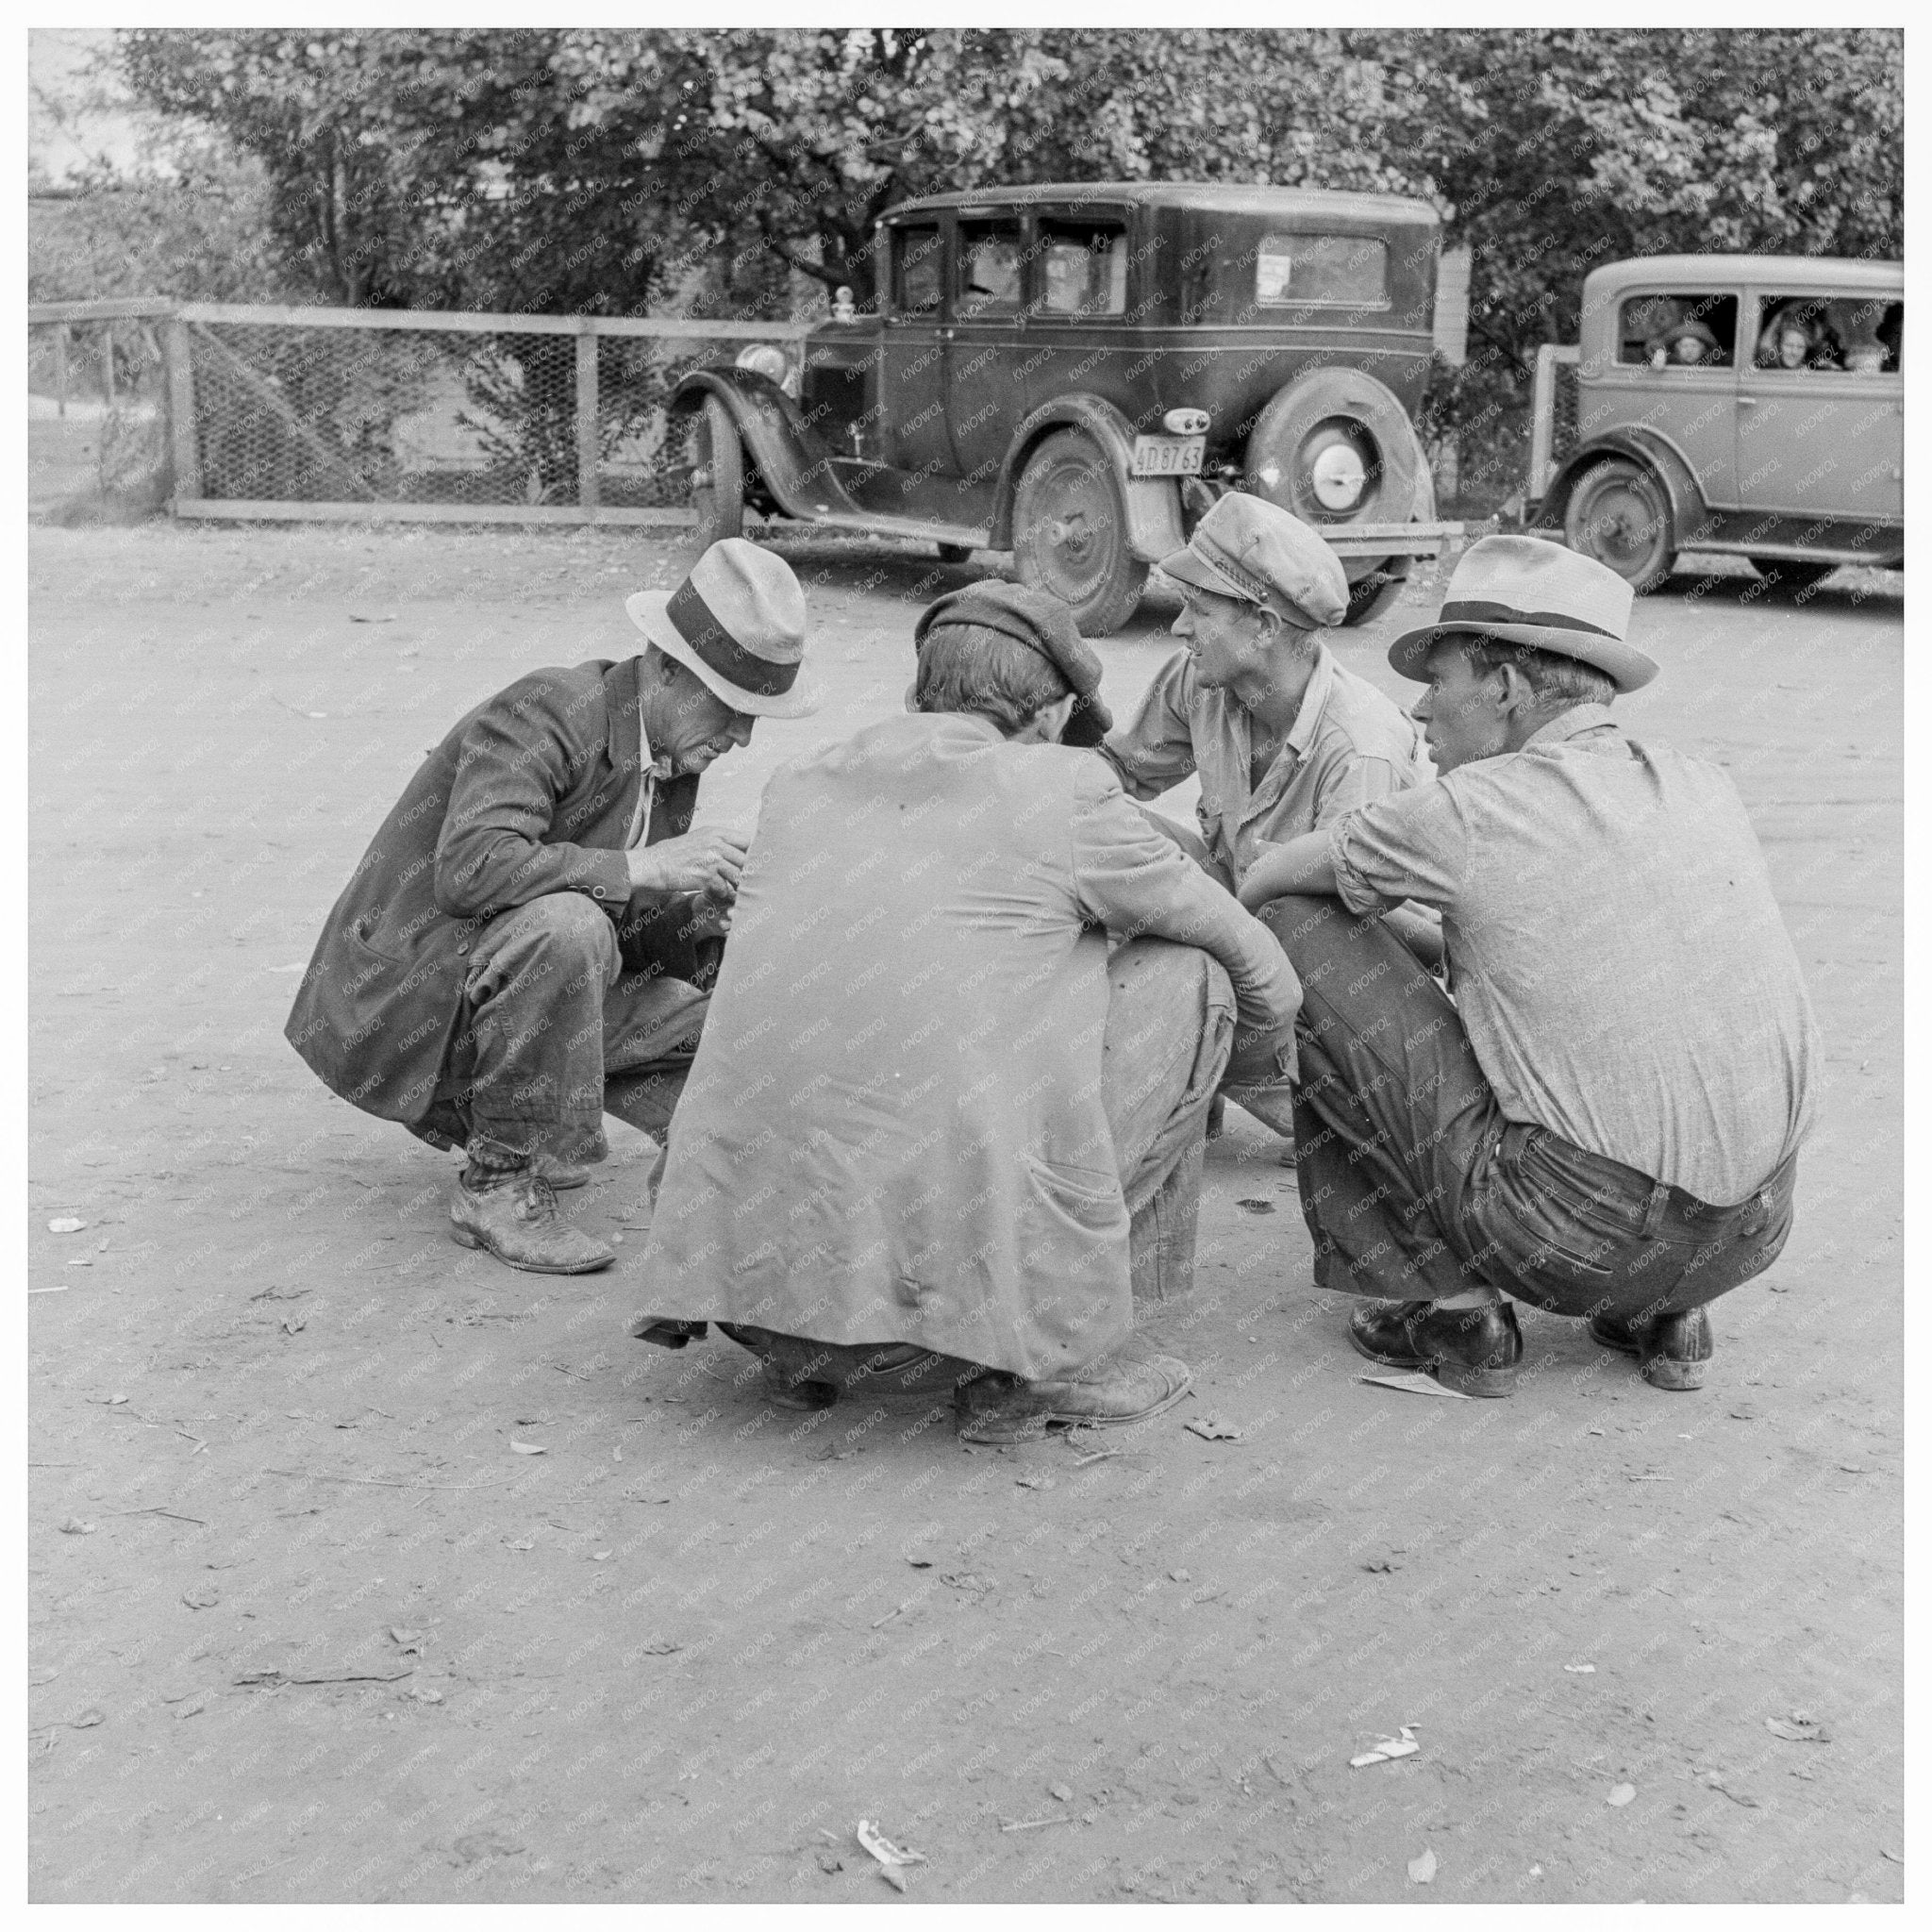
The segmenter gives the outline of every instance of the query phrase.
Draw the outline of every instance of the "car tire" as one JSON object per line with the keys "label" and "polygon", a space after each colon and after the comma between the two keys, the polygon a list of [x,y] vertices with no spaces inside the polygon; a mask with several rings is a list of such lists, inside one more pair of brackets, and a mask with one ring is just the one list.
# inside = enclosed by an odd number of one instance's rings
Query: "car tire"
{"label": "car tire", "polygon": [[700,550],[724,539],[742,536],[744,516],[744,462],[741,443],[729,411],[716,395],[707,395],[692,425],[693,479],[690,501],[696,517],[696,537]]}
{"label": "car tire", "polygon": [[1350,584],[1347,606],[1341,622],[1345,628],[1368,624],[1389,608],[1399,595],[1408,575],[1412,559],[1407,556],[1384,559],[1374,572]]}
{"label": "car tire", "polygon": [[1614,571],[1641,593],[1653,590],[1668,576],[1674,557],[1669,506],[1662,484],[1647,467],[1626,458],[1614,457],[1593,466],[1578,478],[1569,495],[1564,517],[1565,541],[1571,548]]}
{"label": "car tire", "polygon": [[1749,559],[1759,575],[1794,590],[1804,590],[1815,586],[1840,567],[1838,563],[1816,559],[1793,559],[1754,557]]}
{"label": "car tire", "polygon": [[1014,495],[1015,564],[1023,583],[1054,595],[1070,608],[1077,628],[1085,636],[1105,636],[1124,625],[1137,607],[1148,575],[1147,566],[1133,557],[1128,541],[1124,501],[1111,460],[1091,438],[1079,430],[1064,429],[1048,436],[1029,457]]}

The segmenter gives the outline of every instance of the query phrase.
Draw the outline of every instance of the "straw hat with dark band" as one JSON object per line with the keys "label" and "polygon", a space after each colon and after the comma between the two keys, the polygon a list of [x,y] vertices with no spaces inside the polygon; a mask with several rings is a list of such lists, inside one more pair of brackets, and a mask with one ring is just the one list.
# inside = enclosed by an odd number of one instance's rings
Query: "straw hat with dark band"
{"label": "straw hat with dark band", "polygon": [[659,650],[692,672],[713,693],[741,713],[781,718],[802,717],[817,709],[822,695],[802,669],[808,614],[802,591],[785,560],[740,538],[709,545],[682,583],[668,595],[639,591],[626,599],[625,609],[632,622]]}
{"label": "straw hat with dark band", "polygon": [[1606,566],[1543,539],[1492,535],[1473,544],[1457,563],[1435,622],[1399,636],[1387,653],[1391,666],[1407,678],[1424,682],[1423,661],[1433,645],[1449,635],[1483,635],[1572,658],[1605,673],[1619,691],[1631,691],[1648,683],[1660,669],[1655,659],[1624,641],[1633,603],[1633,587]]}

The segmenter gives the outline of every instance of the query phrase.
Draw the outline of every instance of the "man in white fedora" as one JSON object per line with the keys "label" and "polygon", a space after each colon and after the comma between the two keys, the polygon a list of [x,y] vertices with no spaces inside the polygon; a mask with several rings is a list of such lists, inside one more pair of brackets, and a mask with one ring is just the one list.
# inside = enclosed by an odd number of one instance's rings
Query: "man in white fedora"
{"label": "man in white fedora", "polygon": [[[1415,785],[1424,774],[1416,730],[1392,699],[1340,663],[1319,635],[1342,622],[1350,595],[1345,575],[1333,550],[1308,525],[1262,498],[1237,492],[1220,498],[1197,525],[1187,547],[1163,558],[1159,569],[1183,591],[1183,609],[1173,629],[1185,646],[1159,670],[1129,723],[1109,734],[1101,750],[1132,798],[1152,800],[1198,774],[1200,841],[1179,841],[1231,892],[1270,846],[1330,824],[1351,809]],[[1226,1090],[1240,1104],[1283,1135],[1291,1131],[1291,1039],[1241,1036],[1227,1071]],[[1412,914],[1398,916],[1398,930],[1434,958],[1439,941],[1433,927]]]}
{"label": "man in white fedora", "polygon": [[[1607,568],[1540,539],[1496,536],[1474,543],[1457,565],[1436,622],[1395,640],[1389,661],[1425,689],[1415,708],[1441,777],[1283,845],[1249,869],[1240,896],[1253,908],[1275,901],[1272,921],[1304,983],[1295,1112],[1301,1192],[1320,1286],[1374,1298],[1349,1321],[1353,1346],[1392,1369],[1425,1369],[1467,1395],[1507,1396],[1518,1376],[1523,1343],[1509,1299],[1588,1321],[1597,1342],[1632,1355],[1653,1388],[1697,1389],[1714,1347],[1707,1305],[1774,1264],[1790,1229],[1797,1150],[1810,1124],[1821,1048],[1795,956],[1743,805],[1723,769],[1623,729],[1608,706],[1657,675],[1657,662],[1626,641],[1632,589]],[[1441,910],[1448,964],[1448,993],[1370,915],[1405,897]]]}
{"label": "man in white fedora", "polygon": [[625,608],[648,642],[640,656],[531,672],[461,718],[411,779],[329,916],[285,1029],[291,1043],[334,1092],[436,1144],[467,1153],[448,1207],[453,1238],[528,1272],[575,1274],[608,1266],[613,1250],[560,1217],[554,1191],[584,1180],[583,1163],[605,1158],[602,1114],[608,1110],[661,1138],[693,1054],[745,853],[744,839],[724,830],[691,831],[702,772],[722,754],[747,742],[758,717],[800,718],[818,702],[802,670],[808,614],[802,591],[783,559],[735,538],[711,545],[670,595],[634,594]]}

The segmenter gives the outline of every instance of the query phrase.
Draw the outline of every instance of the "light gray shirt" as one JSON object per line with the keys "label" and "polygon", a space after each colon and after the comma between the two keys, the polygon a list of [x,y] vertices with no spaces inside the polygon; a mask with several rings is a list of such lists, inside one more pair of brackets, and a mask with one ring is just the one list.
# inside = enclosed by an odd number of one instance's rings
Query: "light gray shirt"
{"label": "light gray shirt", "polygon": [[1226,692],[1199,687],[1191,656],[1183,650],[1160,669],[1129,725],[1111,734],[1100,749],[1133,798],[1151,800],[1199,771],[1201,833],[1215,862],[1235,888],[1264,847],[1322,828],[1357,807],[1420,782],[1425,773],[1416,728],[1389,696],[1338,663],[1326,645],[1317,641],[1315,668],[1292,728],[1257,787],[1251,784],[1252,725],[1248,712]]}
{"label": "light gray shirt", "polygon": [[1411,898],[1441,910],[1452,991],[1477,1060],[1507,1119],[1535,1124],[1718,1207],[1742,1203],[1793,1153],[1811,1124],[1821,1045],[1794,951],[1774,897],[1759,844],[1729,776],[1717,765],[1628,738],[1604,707],[1583,704],[1559,714],[1516,752],[1473,762],[1420,788],[1354,811],[1332,827],[1331,853],[1340,898],[1359,915]]}

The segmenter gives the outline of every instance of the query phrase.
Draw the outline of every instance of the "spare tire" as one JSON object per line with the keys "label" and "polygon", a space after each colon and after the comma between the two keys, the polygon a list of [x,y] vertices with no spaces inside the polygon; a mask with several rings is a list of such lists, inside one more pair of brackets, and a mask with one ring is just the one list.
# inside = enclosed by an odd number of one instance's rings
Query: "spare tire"
{"label": "spare tire", "polygon": [[[1354,369],[1325,368],[1307,373],[1276,393],[1259,413],[1248,437],[1244,461],[1246,489],[1287,509],[1315,528],[1341,533],[1351,525],[1410,522],[1427,463],[1407,414],[1397,396],[1378,379]],[[1341,559],[1351,584],[1387,568],[1388,558],[1348,557]]]}

